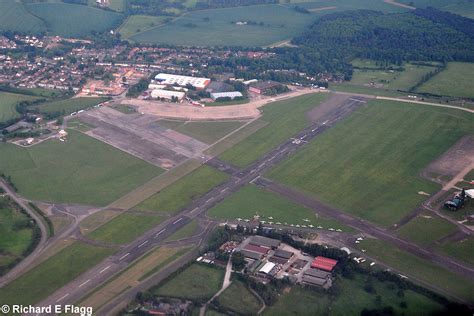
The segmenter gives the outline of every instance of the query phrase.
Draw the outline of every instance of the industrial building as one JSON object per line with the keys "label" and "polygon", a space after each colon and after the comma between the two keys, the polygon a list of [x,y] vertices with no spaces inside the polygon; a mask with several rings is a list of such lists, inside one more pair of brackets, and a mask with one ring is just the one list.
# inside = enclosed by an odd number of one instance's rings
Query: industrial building
{"label": "industrial building", "polygon": [[183,87],[189,86],[190,85],[200,90],[205,89],[212,80],[208,78],[204,78],[187,76],[176,75],[172,74],[161,73],[156,75],[155,79],[159,84],[168,85],[177,85]]}
{"label": "industrial building", "polygon": [[151,97],[155,99],[164,99],[169,101],[173,101],[175,100],[178,102],[182,102],[185,96],[185,92],[176,91],[172,91],[159,89],[155,89],[151,91]]}
{"label": "industrial building", "polygon": [[293,257],[294,253],[289,251],[287,251],[280,249],[276,249],[278,250],[275,250],[274,254],[269,260],[274,263],[281,264],[285,264]]}
{"label": "industrial building", "polygon": [[259,94],[267,94],[273,90],[277,89],[283,86],[282,85],[282,84],[277,82],[271,81],[261,81],[254,83],[250,84],[249,89],[250,92],[253,92]]}
{"label": "industrial building", "polygon": [[312,268],[318,269],[330,272],[333,271],[334,267],[336,266],[338,261],[336,260],[320,256],[319,256],[315,258],[311,264],[311,268]]}
{"label": "industrial building", "polygon": [[254,245],[271,249],[275,249],[279,247],[281,242],[278,240],[265,237],[256,235],[254,236],[252,236],[249,243],[252,245]]}
{"label": "industrial building", "polygon": [[232,100],[234,100],[236,98],[242,98],[243,96],[241,92],[237,91],[233,91],[231,92],[221,92],[211,93],[210,95],[211,97],[214,101],[221,98],[229,98]]}
{"label": "industrial building", "polygon": [[314,269],[310,268],[304,272],[302,280],[303,282],[311,285],[315,285],[324,287],[327,286],[327,287],[331,286],[331,277],[332,277],[331,273],[316,269]]}

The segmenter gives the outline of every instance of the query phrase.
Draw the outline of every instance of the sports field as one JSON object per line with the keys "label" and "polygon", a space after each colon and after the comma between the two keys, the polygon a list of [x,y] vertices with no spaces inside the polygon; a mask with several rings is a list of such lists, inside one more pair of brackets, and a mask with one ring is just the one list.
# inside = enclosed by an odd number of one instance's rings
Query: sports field
{"label": "sports field", "polygon": [[155,215],[139,214],[128,211],[114,218],[90,233],[86,237],[96,240],[113,244],[126,244],[132,241],[154,226],[157,225],[164,220],[164,217],[157,216]]}
{"label": "sports field", "polygon": [[195,46],[262,46],[288,39],[302,32],[316,17],[315,15],[299,13],[291,8],[279,5],[260,5],[251,7],[250,11],[248,7],[240,7],[195,11],[182,16],[165,25],[156,27],[130,37],[133,41],[150,43]]}
{"label": "sports field", "polygon": [[392,225],[418,206],[426,197],[418,192],[432,193],[440,187],[436,184],[422,179],[418,175],[423,168],[447,150],[463,136],[474,131],[473,119],[458,111],[389,101],[370,101],[366,107],[361,108],[349,117],[324,133],[270,172],[269,176],[277,181],[296,188],[325,202],[365,219],[384,226]]}
{"label": "sports field", "polygon": [[278,145],[282,142],[295,134],[309,124],[305,113],[322,102],[327,99],[328,95],[321,93],[309,94],[283,101],[276,102],[263,107],[263,115],[260,120],[268,123],[252,135],[223,153],[219,157],[237,166],[242,167],[247,166]]}
{"label": "sports field", "polygon": [[76,98],[56,101],[43,103],[37,107],[40,112],[48,114],[58,113],[61,115],[68,115],[74,112],[92,107],[98,104],[107,100],[107,98],[92,98],[86,97],[88,98]]}
{"label": "sports field", "polygon": [[397,234],[400,236],[413,241],[423,246],[430,246],[436,241],[455,232],[457,229],[455,225],[437,216],[426,213],[427,214],[422,214],[412,220],[408,223],[397,230]]}
{"label": "sports field", "polygon": [[233,280],[231,285],[222,293],[221,293],[217,299],[218,305],[224,308],[240,314],[247,315],[256,315],[258,311],[261,307],[261,303],[246,287],[244,283],[238,280]]}
{"label": "sports field", "polygon": [[429,80],[418,89],[417,92],[429,93],[439,95],[441,95],[474,98],[474,63],[449,62],[445,70],[444,70]]}
{"label": "sports field", "polygon": [[157,288],[152,290],[155,295],[180,298],[184,298],[196,301],[204,301],[212,297],[221,287],[224,275],[224,270],[213,266],[208,266],[201,264],[193,264]]}
{"label": "sports field", "polygon": [[357,248],[366,250],[367,255],[380,261],[397,270],[402,274],[414,279],[422,281],[426,285],[430,285],[445,292],[450,293],[467,301],[474,301],[474,293],[472,290],[474,283],[466,278],[438,266],[428,261],[403,251],[396,247],[379,240],[373,239],[364,239]]}
{"label": "sports field", "polygon": [[75,243],[61,251],[19,277],[19,278],[0,289],[0,301],[5,304],[22,304],[26,305],[36,303],[50,295],[56,290],[101,261],[104,258],[112,254],[116,250],[109,248],[102,248],[93,246],[79,242]]}
{"label": "sports field", "polygon": [[28,10],[35,16],[44,21],[48,31],[55,35],[67,37],[77,37],[87,35],[94,31],[99,33],[113,29],[121,22],[122,15],[114,12],[99,9],[83,5],[77,5],[62,3],[34,3],[26,5]]}
{"label": "sports field", "polygon": [[33,231],[34,226],[30,224],[30,218],[20,211],[19,206],[7,197],[0,196],[0,276],[10,269],[8,266],[23,258],[24,253],[32,243]]}
{"label": "sports field", "polygon": [[5,92],[0,92],[0,122],[4,122],[15,118],[19,116],[19,114],[14,107],[21,101],[32,100],[36,99],[36,97],[25,95],[11,93]]}
{"label": "sports field", "polygon": [[349,229],[335,221],[318,216],[311,210],[296,204],[280,196],[253,185],[249,185],[244,187],[225,200],[209,210],[208,216],[224,220],[235,220],[239,218],[251,220],[255,215],[260,216],[260,220],[271,221],[275,223],[279,222],[285,225],[307,225],[311,224],[316,227],[320,226],[325,229],[332,228],[336,229],[340,228],[344,231],[348,231]]}
{"label": "sports field", "polygon": [[171,121],[161,120],[158,125],[170,126],[170,128],[199,140],[206,143],[211,144],[217,141],[233,131],[243,125],[243,121],[221,121],[209,122],[187,121]]}
{"label": "sports field", "polygon": [[126,20],[119,28],[117,31],[120,33],[122,38],[126,39],[136,34],[165,23],[169,17],[161,16],[136,15],[130,15]]}
{"label": "sports field", "polygon": [[164,171],[110,146],[73,130],[68,130],[69,134],[66,142],[60,142],[56,139],[46,141],[28,148],[22,148],[12,144],[0,144],[0,151],[2,155],[0,162],[0,172],[10,176],[22,195],[30,199],[62,203],[76,203],[88,205],[105,205],[111,202]]}
{"label": "sports field", "polygon": [[213,168],[203,165],[189,174],[181,178],[157,193],[150,198],[137,205],[135,208],[136,210],[149,211],[166,212],[171,214],[175,213],[190,203],[194,199],[202,195],[214,187],[225,181],[228,177],[227,175]]}

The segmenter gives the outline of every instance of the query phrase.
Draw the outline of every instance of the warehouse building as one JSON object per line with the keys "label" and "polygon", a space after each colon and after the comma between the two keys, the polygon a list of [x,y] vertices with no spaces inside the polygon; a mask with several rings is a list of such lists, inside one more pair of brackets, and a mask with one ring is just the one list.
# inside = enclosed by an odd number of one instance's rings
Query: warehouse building
{"label": "warehouse building", "polygon": [[271,262],[279,264],[285,264],[293,257],[294,253],[292,252],[286,251],[281,249],[277,249],[274,254],[270,259]]}
{"label": "warehouse building", "polygon": [[275,249],[279,247],[281,242],[278,240],[265,237],[256,235],[251,237],[249,244],[267,248],[271,249]]}
{"label": "warehouse building", "polygon": [[313,268],[331,272],[334,268],[336,265],[338,261],[336,260],[320,256],[317,256],[313,261],[311,265],[311,268]]}
{"label": "warehouse building", "polygon": [[204,78],[187,76],[176,75],[172,74],[161,73],[156,75],[155,79],[159,84],[168,85],[177,85],[183,87],[189,86],[190,85],[200,90],[205,89],[212,80],[208,78]]}
{"label": "warehouse building", "polygon": [[316,269],[314,269],[310,268],[304,272],[302,280],[303,282],[311,285],[315,285],[324,287],[328,287],[331,286],[332,280],[331,282],[331,277],[332,277],[331,273]]}
{"label": "warehouse building", "polygon": [[259,260],[261,259],[263,255],[260,253],[255,252],[243,249],[240,252],[245,258],[255,260]]}
{"label": "warehouse building", "polygon": [[259,94],[263,94],[262,95],[271,93],[271,91],[279,90],[282,86],[280,83],[272,81],[258,81],[260,82],[252,83],[249,87],[249,91]]}
{"label": "warehouse building", "polygon": [[173,91],[158,89],[154,89],[150,94],[152,98],[157,99],[162,99],[170,101],[182,102],[185,96],[184,92],[177,91]]}
{"label": "warehouse building", "polygon": [[242,98],[243,96],[241,92],[237,91],[234,91],[230,92],[220,92],[212,93],[210,94],[211,98],[215,101],[219,99],[225,99],[230,98],[228,99],[233,100],[236,98]]}

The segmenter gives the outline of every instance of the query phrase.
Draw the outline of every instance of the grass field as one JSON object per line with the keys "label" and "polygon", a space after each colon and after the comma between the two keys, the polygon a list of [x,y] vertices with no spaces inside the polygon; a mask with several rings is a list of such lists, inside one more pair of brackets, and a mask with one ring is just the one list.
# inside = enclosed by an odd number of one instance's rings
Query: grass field
{"label": "grass field", "polygon": [[15,109],[16,104],[22,101],[26,101],[38,99],[36,97],[25,95],[11,93],[5,92],[0,92],[0,122],[5,122],[5,121],[19,117],[19,113]]}
{"label": "grass field", "polygon": [[[388,4],[383,1],[373,0],[316,0],[318,1],[311,0],[305,1],[295,0],[294,3],[298,3],[298,5],[314,12],[320,16],[340,11],[352,10],[365,9],[380,11],[388,13],[395,12],[407,11],[408,10],[399,7]],[[322,8],[326,8],[328,7],[336,7],[335,9],[318,11],[314,11],[314,9]]]}
{"label": "grass field", "polygon": [[[285,6],[277,5],[259,5],[251,8],[241,7],[195,11],[184,15],[162,26],[156,27],[130,37],[133,41],[150,43],[195,46],[262,46],[288,39],[302,32],[317,16],[310,14],[303,14]],[[240,22],[255,22],[256,25],[236,25]]]}
{"label": "grass field", "polygon": [[296,188],[343,210],[373,222],[386,226],[393,224],[419,205],[427,197],[419,194],[420,191],[431,193],[438,189],[438,185],[420,178],[418,174],[427,164],[441,155],[465,134],[472,133],[474,129],[473,120],[462,113],[455,111],[388,101],[370,101],[368,105],[358,110],[348,118],[333,127],[271,171],[268,175],[277,181]]}
{"label": "grass field", "polygon": [[33,231],[33,227],[29,227],[30,218],[19,210],[19,206],[7,197],[0,196],[0,272],[5,272],[8,265],[22,258],[25,252],[32,242]]}
{"label": "grass field", "polygon": [[244,140],[223,153],[220,158],[240,167],[247,166],[278,145],[282,142],[295,134],[309,124],[309,122],[306,116],[306,112],[318,105],[328,97],[327,94],[307,94],[299,97],[273,103],[263,107],[263,117],[260,119],[269,123]]}
{"label": "grass field", "polygon": [[453,233],[457,230],[457,227],[449,222],[439,217],[426,214],[423,214],[415,218],[405,225],[398,229],[397,234],[400,236],[413,241],[423,246],[428,246],[434,243],[435,241]]}
{"label": "grass field", "polygon": [[[311,224],[316,227],[321,226],[326,229],[328,228],[341,229],[345,231],[350,230],[334,220],[319,217],[311,210],[296,204],[280,196],[253,185],[249,185],[244,187],[225,200],[209,210],[208,216],[225,220],[235,220],[236,218],[251,219],[257,214],[261,216],[261,220],[279,222],[289,225],[307,225]],[[311,222],[305,222],[304,219],[309,219]],[[274,217],[270,220],[268,217]]]}
{"label": "grass field", "polygon": [[233,280],[231,285],[217,298],[217,301],[220,306],[243,315],[256,315],[261,306],[260,301],[248,290],[243,282],[237,280]]}
{"label": "grass field", "polygon": [[2,155],[0,162],[0,172],[10,176],[22,195],[30,199],[62,203],[74,203],[104,206],[161,173],[162,170],[101,142],[70,129],[67,141],[63,143],[56,140],[49,140],[37,145],[27,148],[21,148],[12,144],[0,144],[0,151]]}
{"label": "grass field", "polygon": [[[341,289],[340,294],[334,297],[324,293],[313,291],[309,288],[293,287],[290,292],[281,296],[276,304],[265,310],[264,315],[349,315],[347,314],[359,315],[363,309],[374,309],[387,306],[391,306],[394,311],[394,315],[432,315],[433,313],[443,311],[443,307],[437,303],[422,295],[409,290],[404,291],[404,297],[397,297],[398,288],[392,288],[392,284],[388,282],[383,283],[373,278],[373,285],[376,293],[370,294],[364,290],[364,286],[367,276],[357,274],[353,280],[343,278],[336,281]],[[378,294],[381,298],[381,302],[377,304],[376,299]],[[404,308],[400,306],[401,302],[405,302],[408,307]]]}
{"label": "grass field", "polygon": [[474,98],[474,63],[449,62],[445,70],[444,70],[429,80],[420,87],[417,92],[431,93],[431,94],[451,96]]}
{"label": "grass field", "polygon": [[78,37],[90,34],[92,31],[99,32],[107,31],[113,29],[118,26],[123,16],[112,11],[108,11],[90,7],[90,6],[61,3],[35,3],[26,5],[28,11],[40,19],[43,20],[48,30],[52,34],[67,37]]}
{"label": "grass field", "polygon": [[79,275],[98,263],[103,259],[113,253],[115,249],[109,249],[96,247],[79,242],[75,242],[73,245],[68,247],[63,250],[22,275],[14,281],[5,286],[0,289],[0,301],[7,304],[33,304],[38,302],[45,298],[59,288],[75,278]]}
{"label": "grass field", "polygon": [[193,236],[196,232],[198,227],[198,223],[197,220],[194,220],[184,226],[180,229],[167,238],[166,239],[165,241],[175,241],[179,240]]}
{"label": "grass field", "polygon": [[404,275],[415,280],[419,280],[436,288],[471,302],[474,300],[474,293],[472,290],[474,283],[468,279],[464,277],[442,268],[428,261],[403,251],[396,247],[379,240],[371,239],[366,239],[359,244],[358,248],[366,250],[367,255],[376,259],[399,271]]}
{"label": "grass field", "polygon": [[438,9],[447,11],[467,17],[474,18],[474,7],[469,0],[454,0],[456,1],[450,0],[398,0],[398,2],[413,5],[417,7],[425,8],[429,6],[438,8]]}
{"label": "grass field", "polygon": [[468,263],[469,264],[474,265],[474,251],[473,253],[474,245],[474,237],[468,237],[468,238],[455,242],[446,242],[440,245],[437,245],[436,248],[443,253],[457,259]]}
{"label": "grass field", "polygon": [[243,125],[243,121],[217,121],[213,122],[181,121],[167,121],[163,120],[158,123],[159,125],[170,126],[169,128],[192,137],[208,144],[212,144],[233,131]]}
{"label": "grass field", "polygon": [[49,113],[49,114],[53,113],[58,112],[62,115],[68,115],[74,112],[84,109],[92,107],[98,104],[107,100],[106,98],[72,98],[74,99],[69,99],[50,102],[40,104],[37,108],[42,113]]}
{"label": "grass field", "polygon": [[193,264],[180,273],[152,291],[156,295],[169,297],[184,298],[192,300],[201,301],[211,298],[221,287],[224,275],[224,270],[216,267],[199,264]]}
{"label": "grass field", "polygon": [[87,235],[88,238],[114,244],[126,244],[132,241],[154,226],[162,222],[165,218],[154,215],[137,214],[132,212],[126,212],[109,221]]}
{"label": "grass field", "polygon": [[178,180],[157,193],[150,198],[144,201],[134,208],[138,210],[149,211],[157,211],[175,213],[190,203],[194,199],[202,195],[217,185],[225,181],[228,177],[227,175],[213,168],[203,165],[189,174]]}
{"label": "grass field", "polygon": [[0,0],[0,31],[11,31],[29,33],[37,33],[46,31],[46,26],[42,20],[29,13],[25,8],[22,3],[18,1],[6,0]]}
{"label": "grass field", "polygon": [[120,27],[118,31],[123,39],[126,39],[136,34],[164,23],[167,21],[167,17],[163,16],[158,16],[136,15],[130,15],[127,19]]}

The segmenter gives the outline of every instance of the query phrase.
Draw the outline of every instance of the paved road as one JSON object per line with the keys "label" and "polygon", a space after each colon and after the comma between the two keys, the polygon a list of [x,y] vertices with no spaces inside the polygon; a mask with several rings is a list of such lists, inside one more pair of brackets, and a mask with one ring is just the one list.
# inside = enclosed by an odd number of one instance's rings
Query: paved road
{"label": "paved road", "polygon": [[46,244],[48,239],[48,229],[40,216],[20,197],[16,193],[3,179],[0,179],[0,187],[21,207],[35,220],[40,230],[41,234],[41,238],[38,244],[33,252],[32,252],[12,269],[5,275],[0,278],[0,287],[2,287],[10,281],[14,279],[28,268],[33,261],[37,258],[42,251]]}

